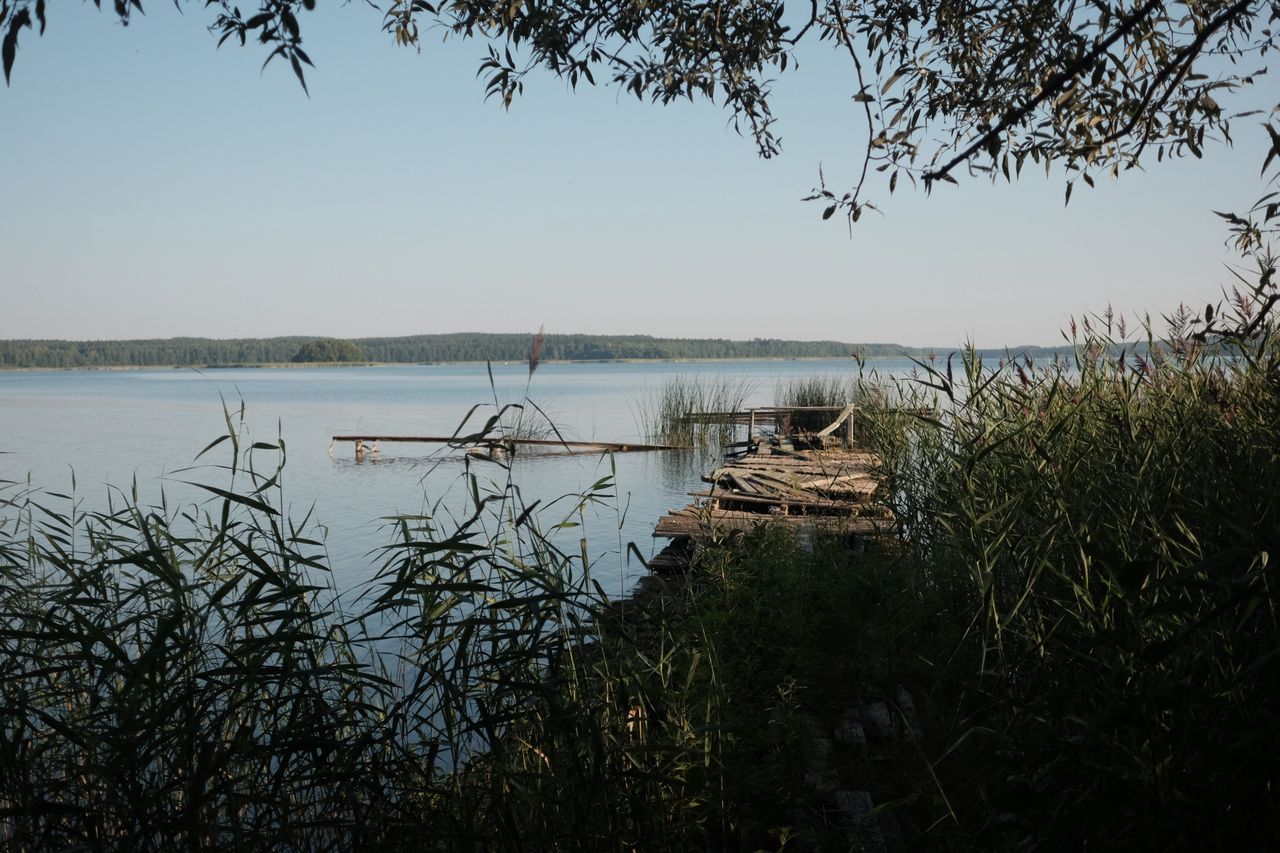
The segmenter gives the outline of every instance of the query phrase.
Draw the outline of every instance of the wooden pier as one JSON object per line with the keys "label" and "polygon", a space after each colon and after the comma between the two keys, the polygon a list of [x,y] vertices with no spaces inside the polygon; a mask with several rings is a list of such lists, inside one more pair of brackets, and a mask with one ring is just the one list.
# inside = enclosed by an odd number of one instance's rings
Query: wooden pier
{"label": "wooden pier", "polygon": [[[774,434],[759,436],[749,432],[748,441],[735,446],[740,452],[729,452],[723,465],[702,478],[709,488],[690,492],[695,501],[660,518],[652,535],[675,540],[676,550],[686,550],[686,540],[696,541],[724,531],[745,531],[766,523],[778,523],[825,534],[865,537],[881,535],[893,531],[896,519],[880,500],[880,458],[852,444],[852,417],[855,406],[779,408],[767,410],[767,416],[775,426]],[[816,412],[839,413],[828,427],[812,433],[793,435],[777,430],[796,414]],[[762,409],[737,413],[703,413],[739,423],[760,424]],[[650,563],[657,570],[665,569],[670,548]],[[846,438],[835,437],[841,425],[848,425]]]}
{"label": "wooden pier", "polygon": [[[766,523],[785,524],[807,532],[854,537],[880,536],[895,530],[895,517],[881,500],[880,459],[854,444],[855,405],[757,408],[736,412],[703,412],[687,415],[689,419],[747,426],[747,440],[728,446],[724,464],[702,478],[708,487],[688,493],[695,501],[660,517],[652,536],[672,540],[671,545],[647,563],[657,572],[683,564],[694,544],[719,532],[747,531]],[[569,454],[619,453],[694,449],[684,445],[494,437],[476,441],[474,437],[352,434],[333,436],[330,451],[340,442],[353,442],[358,460],[377,451],[379,443],[424,443],[445,445],[497,459],[525,446]],[[824,429],[796,434],[790,427],[802,419],[811,422],[815,415],[835,416]]]}

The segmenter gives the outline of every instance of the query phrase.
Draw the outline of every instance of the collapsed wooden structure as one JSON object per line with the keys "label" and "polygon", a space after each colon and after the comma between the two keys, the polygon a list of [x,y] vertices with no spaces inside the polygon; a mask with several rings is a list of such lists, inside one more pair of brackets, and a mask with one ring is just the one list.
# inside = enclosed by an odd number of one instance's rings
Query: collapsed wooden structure
{"label": "collapsed wooden structure", "polygon": [[[689,543],[729,531],[744,531],[766,523],[782,523],[810,532],[853,537],[879,536],[894,530],[894,515],[881,501],[880,461],[876,455],[854,446],[851,420],[855,407],[821,409],[840,413],[836,420],[820,432],[791,434],[776,429],[801,410],[771,409],[768,413],[776,428],[771,434],[748,433],[748,440],[733,446],[723,465],[701,478],[709,487],[689,493],[695,502],[662,516],[653,532],[654,537],[671,539],[673,544],[649,562],[652,569],[661,570],[679,565],[687,553]],[[719,417],[733,417],[737,423],[759,424],[759,418],[748,413],[713,413]],[[845,436],[837,437],[840,426],[847,425]],[[813,412],[819,407],[805,407],[802,411]]]}

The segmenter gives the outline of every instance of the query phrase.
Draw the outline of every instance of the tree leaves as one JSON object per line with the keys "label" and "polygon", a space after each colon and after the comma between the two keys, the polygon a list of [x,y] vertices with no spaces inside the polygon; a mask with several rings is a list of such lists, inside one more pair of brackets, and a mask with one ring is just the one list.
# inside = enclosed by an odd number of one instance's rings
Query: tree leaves
{"label": "tree leaves", "polygon": [[[22,28],[31,26],[31,19],[30,12],[25,8],[20,8],[13,14],[6,32],[0,45],[0,52],[6,84],[10,81],[12,68],[15,60],[16,54],[18,34]],[[40,4],[41,33],[44,29],[43,4]],[[0,16],[1,23],[4,16]]]}

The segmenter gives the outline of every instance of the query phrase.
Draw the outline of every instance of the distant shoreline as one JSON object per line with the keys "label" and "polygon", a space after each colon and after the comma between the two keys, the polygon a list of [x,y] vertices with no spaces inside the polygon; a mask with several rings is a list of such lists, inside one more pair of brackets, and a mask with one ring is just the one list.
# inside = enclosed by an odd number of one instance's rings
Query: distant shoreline
{"label": "distant shoreline", "polygon": [[[820,359],[900,357],[928,358],[933,352],[944,356],[964,346],[938,348],[907,346],[890,342],[851,343],[829,340],[686,338],[659,338],[642,335],[621,335],[478,333],[450,333],[381,338],[344,339],[311,337],[288,337],[232,339],[186,338],[111,340],[0,339],[0,369],[162,369],[181,367],[200,369],[353,365],[408,365],[524,362],[535,345],[544,363],[687,363],[739,361],[810,361]],[[1013,348],[980,348],[984,357],[1000,358],[1025,353],[1037,358],[1073,352],[1072,347],[1023,345]]]}
{"label": "distant shoreline", "polygon": [[[57,367],[22,367],[0,366],[0,372],[18,373],[27,372],[126,372],[184,370],[305,369],[320,368],[413,367],[496,364],[494,365],[520,365],[526,363],[519,360],[481,360],[444,360],[424,362],[277,362],[188,365],[183,364],[127,365],[88,365]],[[824,362],[845,360],[856,363],[852,356],[743,356],[739,357],[578,359],[543,359],[541,365],[704,363],[760,362]],[[906,359],[914,356],[905,354],[868,356],[863,359],[868,362],[889,359]]]}

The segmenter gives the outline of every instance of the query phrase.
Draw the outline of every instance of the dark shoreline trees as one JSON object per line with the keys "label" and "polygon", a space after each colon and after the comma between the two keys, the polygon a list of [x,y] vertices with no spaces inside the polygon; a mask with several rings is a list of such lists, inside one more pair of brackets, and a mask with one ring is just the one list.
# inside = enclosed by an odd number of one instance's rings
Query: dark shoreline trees
{"label": "dark shoreline trees", "polygon": [[[336,356],[338,351],[317,344],[328,339],[295,336],[248,339],[187,338],[91,341],[41,340],[0,340],[0,369],[191,366],[243,366],[287,363],[361,361],[391,363],[525,361],[529,335],[510,333],[454,333],[358,339],[343,342],[354,348],[354,357],[299,357],[322,350]],[[932,349],[885,343],[855,344],[834,341],[750,340],[663,338],[640,335],[618,336],[576,334],[547,335],[543,356],[548,361],[592,361],[773,358],[930,357]],[[1011,355],[1047,358],[1070,353],[1070,348],[1022,347],[1010,350],[984,350],[993,360]]]}
{"label": "dark shoreline trees", "polygon": [[363,354],[359,346],[348,340],[329,338],[320,338],[306,342],[290,360],[296,363],[316,363],[357,362],[363,360]]}

